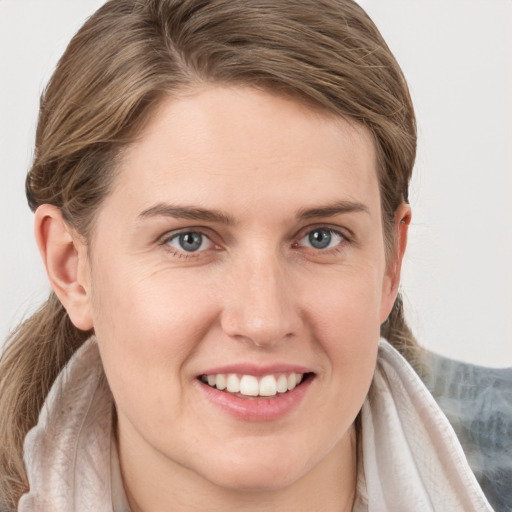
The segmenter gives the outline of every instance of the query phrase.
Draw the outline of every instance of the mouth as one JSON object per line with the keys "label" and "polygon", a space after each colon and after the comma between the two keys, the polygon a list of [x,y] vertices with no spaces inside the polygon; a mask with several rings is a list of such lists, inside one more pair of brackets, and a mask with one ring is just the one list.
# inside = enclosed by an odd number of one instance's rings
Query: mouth
{"label": "mouth", "polygon": [[316,379],[316,374],[299,367],[292,368],[254,369],[249,366],[237,368],[213,369],[209,372],[197,376],[195,380],[202,392],[200,396],[228,415],[245,422],[272,422],[292,417],[293,411],[300,410],[300,406],[306,399],[309,390]]}
{"label": "mouth", "polygon": [[201,375],[198,378],[201,382],[217,390],[240,398],[247,399],[276,398],[285,395],[313,378],[314,373],[302,373],[289,372],[257,376],[249,374],[224,373]]}

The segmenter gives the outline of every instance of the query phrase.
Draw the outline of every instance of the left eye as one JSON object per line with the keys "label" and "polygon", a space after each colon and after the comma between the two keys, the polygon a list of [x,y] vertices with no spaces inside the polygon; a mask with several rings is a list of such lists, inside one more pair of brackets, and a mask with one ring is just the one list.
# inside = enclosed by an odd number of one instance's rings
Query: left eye
{"label": "left eye", "polygon": [[184,232],[178,233],[170,237],[166,243],[170,246],[181,251],[190,252],[196,252],[207,249],[213,244],[210,239],[202,233],[190,231],[191,232]]}
{"label": "left eye", "polygon": [[315,249],[319,249],[320,250],[332,248],[340,244],[344,238],[339,232],[326,228],[318,228],[309,232],[299,240],[299,245],[304,246],[309,246]]}

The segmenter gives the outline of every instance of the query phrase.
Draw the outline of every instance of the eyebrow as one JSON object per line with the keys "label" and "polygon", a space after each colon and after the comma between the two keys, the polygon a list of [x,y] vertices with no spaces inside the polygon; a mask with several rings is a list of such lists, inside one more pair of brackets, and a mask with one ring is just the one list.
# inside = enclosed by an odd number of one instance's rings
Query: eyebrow
{"label": "eyebrow", "polygon": [[353,201],[341,200],[325,206],[306,209],[300,209],[297,213],[297,218],[300,220],[306,220],[323,217],[331,217],[342,214],[357,212],[362,212],[370,214],[369,208],[361,202]]}
{"label": "eyebrow", "polygon": [[[175,218],[225,224],[225,225],[232,226],[236,224],[235,218],[226,213],[219,210],[202,208],[193,206],[181,206],[164,203],[160,203],[141,212],[138,217],[143,219],[161,216]],[[299,209],[296,214],[297,220],[307,220],[324,217],[332,217],[341,214],[360,212],[370,213],[367,206],[359,202],[342,200],[321,207],[307,208]]]}
{"label": "eyebrow", "polygon": [[235,224],[235,219],[229,215],[221,211],[201,208],[193,206],[178,206],[164,203],[160,203],[139,213],[139,218],[143,219],[160,216],[182,219],[202,221],[225,224],[230,226]]}

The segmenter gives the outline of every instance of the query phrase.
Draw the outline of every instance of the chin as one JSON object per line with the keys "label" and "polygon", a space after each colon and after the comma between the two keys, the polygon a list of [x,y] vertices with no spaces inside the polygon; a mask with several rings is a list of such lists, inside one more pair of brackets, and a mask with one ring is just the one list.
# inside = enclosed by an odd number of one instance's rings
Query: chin
{"label": "chin", "polygon": [[275,470],[269,471],[267,465],[260,468],[254,467],[250,469],[244,467],[237,471],[227,471],[221,475],[217,475],[211,480],[213,484],[232,491],[247,492],[271,492],[283,489],[291,485],[295,482],[300,479],[301,475],[294,471],[277,471]]}
{"label": "chin", "polygon": [[202,476],[216,486],[233,491],[248,492],[272,492],[288,487],[301,478],[303,474],[303,469],[299,462],[283,455],[279,456],[274,450],[274,455],[269,455],[262,461],[261,456],[244,459],[235,458],[227,456],[216,464],[209,464]]}

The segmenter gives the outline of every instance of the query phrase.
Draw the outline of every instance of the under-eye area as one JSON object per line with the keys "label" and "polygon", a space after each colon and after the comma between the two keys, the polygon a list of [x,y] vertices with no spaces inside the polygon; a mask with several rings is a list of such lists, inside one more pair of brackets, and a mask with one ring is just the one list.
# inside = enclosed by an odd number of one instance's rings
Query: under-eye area
{"label": "under-eye area", "polygon": [[314,377],[314,373],[300,373],[289,372],[285,373],[271,374],[261,376],[257,376],[246,374],[239,374],[233,373],[225,374],[221,373],[217,374],[202,375],[198,377],[201,382],[220,391],[231,393],[243,398],[252,397],[252,398],[263,397],[267,398],[281,395],[293,390],[308,380]]}

